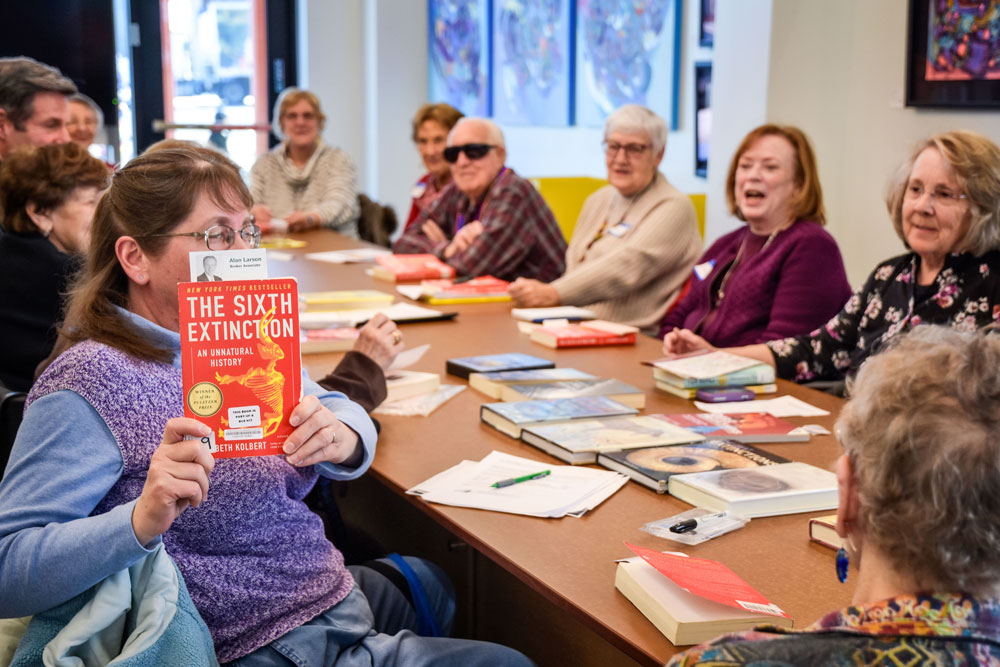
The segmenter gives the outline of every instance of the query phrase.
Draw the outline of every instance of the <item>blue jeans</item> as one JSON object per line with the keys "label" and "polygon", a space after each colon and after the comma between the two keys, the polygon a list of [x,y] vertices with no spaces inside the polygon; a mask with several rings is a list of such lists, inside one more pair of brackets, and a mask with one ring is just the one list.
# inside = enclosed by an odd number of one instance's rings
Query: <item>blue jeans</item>
{"label": "blue jeans", "polygon": [[[496,644],[461,639],[422,637],[416,634],[416,614],[404,594],[379,572],[363,566],[350,566],[356,585],[346,598],[317,617],[246,656],[227,663],[227,667],[270,667],[274,666],[317,667],[427,666],[484,667],[527,667],[534,664],[518,652]],[[406,557],[407,562],[420,580],[439,626],[447,633],[451,629],[455,611],[454,596],[446,576],[435,566],[418,558]]]}

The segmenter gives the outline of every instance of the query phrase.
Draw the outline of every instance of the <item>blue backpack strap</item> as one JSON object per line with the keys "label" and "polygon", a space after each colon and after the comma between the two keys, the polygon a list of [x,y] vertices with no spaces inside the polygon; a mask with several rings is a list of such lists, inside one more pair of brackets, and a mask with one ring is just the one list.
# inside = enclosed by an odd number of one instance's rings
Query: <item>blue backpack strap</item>
{"label": "blue backpack strap", "polygon": [[428,637],[443,637],[440,627],[428,600],[426,592],[419,578],[404,558],[397,553],[392,553],[387,556],[399,569],[407,581],[411,593],[413,605],[417,618],[418,635]]}

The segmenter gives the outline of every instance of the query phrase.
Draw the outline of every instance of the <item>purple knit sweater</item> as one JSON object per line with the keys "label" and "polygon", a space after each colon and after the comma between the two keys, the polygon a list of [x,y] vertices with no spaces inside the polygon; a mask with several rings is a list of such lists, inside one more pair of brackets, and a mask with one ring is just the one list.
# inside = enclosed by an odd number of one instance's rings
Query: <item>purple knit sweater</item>
{"label": "purple knit sweater", "polygon": [[[161,538],[181,572],[193,600],[211,632],[221,663],[239,658],[320,614],[347,596],[354,584],[340,553],[325,537],[321,520],[301,502],[318,477],[312,468],[296,469],[279,456],[218,459],[212,473],[207,499],[199,508],[188,508]],[[170,365],[139,361],[103,344],[84,341],[61,355],[33,387],[30,401],[66,388],[86,399],[106,423],[120,448],[124,463],[124,473],[93,512],[97,515],[140,496],[151,457],[162,438],[166,420],[182,415],[181,370]]]}
{"label": "purple knit sweater", "polygon": [[[719,303],[715,316],[698,333],[715,346],[724,347],[747,345],[807,333],[824,324],[840,310],[852,294],[836,242],[818,223],[800,220],[775,236],[768,246],[736,267],[727,281],[725,298]],[[751,232],[746,225],[716,240],[699,261],[699,265],[714,260],[714,268],[704,280],[693,277],[690,292],[662,319],[660,338],[675,327],[695,330],[709,313],[711,307],[710,290],[725,270],[735,259],[744,240]]]}

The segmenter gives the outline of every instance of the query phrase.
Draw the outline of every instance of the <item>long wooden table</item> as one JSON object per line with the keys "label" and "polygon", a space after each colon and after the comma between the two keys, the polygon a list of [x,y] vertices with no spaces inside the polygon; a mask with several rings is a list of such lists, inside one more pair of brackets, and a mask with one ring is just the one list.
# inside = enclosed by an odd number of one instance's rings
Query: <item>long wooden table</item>
{"label": "long wooden table", "polygon": [[[380,488],[360,487],[360,506],[347,511],[393,547],[442,556],[413,542],[437,527],[474,549],[479,562],[459,585],[473,607],[464,630],[477,637],[502,641],[523,650],[540,664],[664,664],[677,650],[614,587],[615,559],[631,555],[623,541],[667,551],[684,547],[639,531],[642,524],[687,510],[689,505],[631,482],[584,518],[543,519],[430,504],[404,493],[407,489],[464,459],[478,460],[494,449],[552,464],[560,462],[479,422],[479,406],[489,399],[468,388],[426,417],[383,417],[377,454],[369,475]],[[440,372],[444,383],[461,384],[465,381],[443,374],[447,358],[506,352],[524,352],[553,360],[559,367],[571,367],[630,383],[647,392],[644,414],[693,412],[693,404],[656,390],[650,368],[638,362],[661,357],[659,340],[643,336],[636,346],[555,350],[533,343],[520,334],[506,304],[475,304],[438,309],[459,311],[455,321],[401,325],[407,347],[430,342],[431,348],[415,369]],[[808,541],[807,519],[822,513],[756,519],[743,529],[683,551],[725,563],[793,617],[798,628],[849,602],[853,588],[835,580],[833,552]],[[362,265],[337,265],[305,259],[306,252],[355,247],[357,242],[323,231],[296,236],[309,244],[305,249],[271,251],[271,276],[294,275],[302,290],[375,288],[395,293],[393,285],[368,278]],[[832,436],[819,436],[806,443],[761,445],[776,454],[832,470],[841,450]],[[820,423],[831,429],[842,401],[834,397],[786,382],[779,382],[779,390],[831,411],[831,417],[790,419],[798,423]],[[309,355],[303,360],[314,378],[331,370],[338,355]]]}

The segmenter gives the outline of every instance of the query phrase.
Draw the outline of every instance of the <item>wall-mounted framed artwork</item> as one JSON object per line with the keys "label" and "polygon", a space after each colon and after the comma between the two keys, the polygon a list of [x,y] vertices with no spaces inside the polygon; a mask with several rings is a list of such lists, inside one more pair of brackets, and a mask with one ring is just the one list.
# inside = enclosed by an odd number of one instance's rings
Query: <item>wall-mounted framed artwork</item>
{"label": "wall-mounted framed artwork", "polygon": [[711,84],[712,62],[696,62],[694,66],[695,70],[694,81],[695,95],[695,175],[703,177],[707,177],[707,171],[711,130]]}
{"label": "wall-mounted framed artwork", "polygon": [[572,124],[571,96],[573,88],[573,22],[575,11],[575,0],[494,0],[492,11],[493,43],[491,77],[493,116],[498,122],[514,125],[565,126]]}
{"label": "wall-mounted framed artwork", "polygon": [[625,104],[634,103],[646,106],[662,116],[672,130],[678,128],[678,91],[682,14],[682,0],[577,0],[576,14],[574,118],[577,125],[599,128],[610,113]]}
{"label": "wall-mounted framed artwork", "polygon": [[488,116],[492,113],[489,78],[492,30],[490,0],[428,0],[428,92],[429,100],[436,102],[447,102],[467,115]]}
{"label": "wall-mounted framed artwork", "polygon": [[1000,108],[1000,0],[909,0],[906,100],[907,106],[926,107],[965,107]]}
{"label": "wall-mounted framed artwork", "polygon": [[712,47],[714,43],[714,30],[715,10],[716,0],[700,0],[699,45],[705,47]]}

